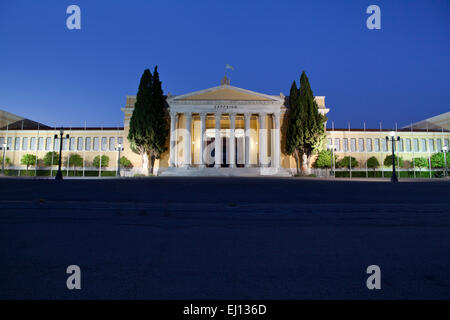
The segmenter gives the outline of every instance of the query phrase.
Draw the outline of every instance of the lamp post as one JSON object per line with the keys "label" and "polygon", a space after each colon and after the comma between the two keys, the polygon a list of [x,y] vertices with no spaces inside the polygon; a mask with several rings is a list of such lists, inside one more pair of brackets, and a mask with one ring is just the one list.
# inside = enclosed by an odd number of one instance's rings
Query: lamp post
{"label": "lamp post", "polygon": [[[69,139],[69,134],[66,135],[66,137],[63,137],[64,131],[62,127],[60,129],[60,135],[59,140],[60,138],[59,149],[59,154],[58,169],[57,173],[55,177],[55,180],[63,180],[62,171],[61,172],[62,154],[62,148],[63,140],[64,138]],[[56,133],[54,137],[56,139],[58,139],[58,135]],[[53,158],[53,155],[52,156]]]}
{"label": "lamp post", "polygon": [[330,152],[331,150],[331,168],[330,172],[331,176],[335,176],[334,163],[334,151],[337,151],[335,150],[337,149],[332,146],[331,145],[328,149]]}
{"label": "lamp post", "polygon": [[115,148],[116,151],[118,151],[118,158],[117,167],[116,176],[119,176],[119,178],[121,174],[120,171],[120,152],[124,150],[123,146],[121,145],[123,144],[118,144]]}
{"label": "lamp post", "polygon": [[2,174],[5,175],[5,168],[6,154],[6,150],[9,150],[9,146],[8,148],[7,143],[3,143],[0,147],[0,151],[1,150],[3,151],[2,166]]}
{"label": "lamp post", "polygon": [[399,135],[396,140],[395,137],[395,133],[396,132],[392,131],[390,133],[390,138],[387,135],[386,138],[387,143],[390,139],[391,140],[392,144],[392,162],[393,170],[391,178],[391,182],[394,183],[398,182],[398,179],[396,174],[395,159],[395,141],[399,141],[400,139]]}
{"label": "lamp post", "polygon": [[448,146],[444,146],[442,150],[442,151],[444,154],[444,162],[445,168],[444,177],[447,177],[448,175],[448,171],[447,164],[446,155],[448,148]]}

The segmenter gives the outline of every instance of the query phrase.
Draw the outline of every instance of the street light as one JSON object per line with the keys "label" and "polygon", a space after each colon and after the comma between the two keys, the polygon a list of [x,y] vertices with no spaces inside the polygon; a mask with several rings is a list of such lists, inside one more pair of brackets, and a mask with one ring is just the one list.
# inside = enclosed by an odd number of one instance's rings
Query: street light
{"label": "street light", "polygon": [[447,164],[446,155],[448,148],[448,146],[444,146],[442,151],[444,154],[444,158],[445,170],[444,177],[447,177],[448,175],[448,171]]}
{"label": "street light", "polygon": [[395,141],[400,141],[400,137],[398,136],[396,140],[395,137],[395,133],[396,132],[392,131],[389,133],[390,137],[390,138],[387,135],[386,138],[387,143],[390,139],[391,140],[392,144],[392,162],[393,170],[391,178],[391,182],[394,183],[398,182],[398,179],[396,174],[395,161]]}
{"label": "street light", "polygon": [[7,144],[8,143],[4,143],[0,146],[0,150],[3,150],[3,156],[2,160],[3,158],[2,165],[2,174],[5,175],[5,171],[6,151],[10,149],[9,148]]}
{"label": "street light", "polygon": [[[62,148],[63,140],[64,138],[69,139],[69,134],[66,135],[66,137],[63,137],[64,131],[62,127],[60,129],[60,135],[59,140],[60,138],[59,149],[59,155],[58,170],[56,176],[55,175],[55,180],[63,180],[63,178],[61,169],[62,157]],[[56,141],[57,138],[58,140],[58,136],[56,133],[54,137]],[[53,155],[52,156],[53,158]]]}
{"label": "street light", "polygon": [[117,167],[116,176],[120,176],[121,175],[120,170],[120,152],[124,150],[123,146],[121,145],[123,144],[118,144],[115,148],[116,151],[118,151],[118,160]]}

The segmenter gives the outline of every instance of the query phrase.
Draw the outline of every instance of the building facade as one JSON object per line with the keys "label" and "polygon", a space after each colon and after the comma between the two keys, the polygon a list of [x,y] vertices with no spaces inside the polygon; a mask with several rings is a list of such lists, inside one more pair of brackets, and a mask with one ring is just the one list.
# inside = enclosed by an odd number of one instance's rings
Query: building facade
{"label": "building facade", "polygon": [[[232,86],[226,76],[218,86],[182,95],[168,95],[166,100],[168,107],[168,123],[170,135],[167,139],[167,151],[156,161],[154,174],[163,175],[290,175],[295,171],[296,165],[294,158],[285,153],[285,147],[287,123],[288,98],[281,94],[276,96],[259,93]],[[149,166],[148,159],[132,152],[127,139],[130,121],[136,100],[136,96],[127,96],[125,105],[122,109],[124,116],[124,126],[120,128],[95,128],[89,127],[65,128],[65,134],[69,134],[69,139],[63,139],[62,149],[66,159],[69,154],[79,154],[83,159],[83,166],[75,169],[83,172],[91,170],[116,171],[118,165],[119,155],[117,149],[119,145],[123,147],[121,155],[130,160],[133,168],[122,171],[127,175],[146,174]],[[0,128],[0,146],[6,145],[5,156],[9,161],[8,168],[16,170],[25,170],[25,165],[21,164],[22,156],[30,153],[36,156],[35,170],[55,170],[57,164],[46,165],[41,161],[47,152],[59,150],[59,139],[54,139],[59,130],[30,120],[18,117],[6,112],[8,119],[2,119],[4,126]],[[384,140],[392,129],[343,129],[327,128],[327,147],[333,150],[339,159],[345,156],[355,157],[359,163],[355,170],[366,168],[367,159],[373,156],[382,164],[385,157],[391,153],[391,145]],[[429,157],[449,144],[450,133],[446,128],[419,129],[412,127],[395,130],[400,139],[397,143],[395,152],[405,160],[411,160],[415,157]],[[93,167],[95,156],[107,156],[110,160],[108,166],[103,168]],[[325,104],[325,97],[317,95],[316,100],[320,113],[326,114],[330,111]],[[65,160],[64,164],[65,170],[71,169],[70,161]],[[443,117],[438,117],[441,124]]]}

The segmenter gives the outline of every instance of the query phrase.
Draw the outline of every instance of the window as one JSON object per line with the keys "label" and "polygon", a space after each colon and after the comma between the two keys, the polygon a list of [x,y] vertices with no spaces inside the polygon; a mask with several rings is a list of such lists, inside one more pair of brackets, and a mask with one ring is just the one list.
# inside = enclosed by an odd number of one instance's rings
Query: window
{"label": "window", "polygon": [[12,137],[8,137],[7,140],[7,146],[10,151],[12,148]]}
{"label": "window", "polygon": [[3,147],[3,146],[5,139],[4,137],[0,137],[0,147],[4,148]]}
{"label": "window", "polygon": [[31,151],[35,151],[36,149],[36,138],[34,137],[32,137],[30,143],[30,149]]}
{"label": "window", "polygon": [[20,150],[20,139],[21,138],[17,137],[15,139],[14,149],[16,150]]}
{"label": "window", "polygon": [[377,138],[375,140],[375,152],[379,152],[380,150],[380,140],[381,139]]}
{"label": "window", "polygon": [[420,151],[425,152],[427,151],[426,139],[421,139],[422,143],[422,150]]}
{"label": "window", "polygon": [[[118,140],[118,144],[122,145],[123,148],[123,138],[122,137],[118,137],[117,140]],[[331,140],[332,142],[331,138],[329,140],[331,146]]]}
{"label": "window", "polygon": [[359,138],[358,141],[358,151],[360,152],[364,152],[364,140],[363,138]]}
{"label": "window", "polygon": [[60,139],[54,139],[54,151],[58,151],[59,153],[60,142],[59,144]]}
{"label": "window", "polygon": [[22,149],[23,151],[27,151],[28,149],[28,138],[26,137],[25,136],[22,140]]}
{"label": "window", "polygon": [[40,151],[44,150],[44,139],[43,137],[39,137],[38,140],[38,150]]}
{"label": "window", "polygon": [[72,137],[70,138],[69,139],[69,150],[71,151],[75,150],[75,139],[76,138]]}
{"label": "window", "polygon": [[[449,146],[449,139],[445,139],[444,141],[444,145],[448,148]],[[448,151],[450,150],[446,150]]]}
{"label": "window", "polygon": [[107,139],[106,137],[102,137],[101,142],[101,149],[102,151],[106,151],[107,149]]}
{"label": "window", "polygon": [[115,144],[115,139],[114,137],[110,137],[109,140],[109,151],[114,151],[115,147],[114,142]]}
{"label": "window", "polygon": [[[332,140],[333,139],[329,138],[327,140],[327,149],[330,149],[332,144]],[[118,138],[118,143],[119,144],[121,144],[121,141],[119,139],[120,139],[122,138]]]}
{"label": "window", "polygon": [[406,144],[406,152],[411,152],[411,140],[412,139],[408,138],[405,140]]}
{"label": "window", "polygon": [[337,149],[335,150],[339,152],[340,150],[340,138],[335,138],[334,141],[334,148]]}
{"label": "window", "polygon": [[368,152],[372,152],[372,140],[371,138],[367,138],[366,141],[366,149]]}
{"label": "window", "polygon": [[78,151],[82,151],[83,149],[83,139],[82,137],[78,137],[77,145],[77,149]]}
{"label": "window", "polygon": [[442,147],[442,141],[441,139],[437,139],[436,141],[437,145],[437,152],[441,152],[443,150]]}
{"label": "window", "polygon": [[383,152],[387,152],[388,150],[387,143],[386,139],[381,139],[382,149]]}
{"label": "window", "polygon": [[348,151],[348,140],[349,139],[345,138],[343,140],[343,151],[346,152]]}
{"label": "window", "polygon": [[90,137],[86,137],[85,142],[85,149],[86,151],[90,151],[91,149],[91,139]]}
{"label": "window", "polygon": [[98,151],[99,149],[99,137],[94,137],[93,143],[94,141],[93,149],[94,151]]}
{"label": "window", "polygon": [[430,152],[434,152],[435,151],[434,148],[434,139],[429,139],[429,148]]}
{"label": "window", "polygon": [[414,152],[419,152],[419,139],[415,138],[414,141]]}
{"label": "window", "polygon": [[67,149],[67,145],[68,143],[66,138],[63,138],[62,141],[62,150],[66,151]]}
{"label": "window", "polygon": [[48,137],[46,139],[45,149],[46,151],[50,150],[51,146],[51,139],[52,138]]}
{"label": "window", "polygon": [[399,139],[401,140],[397,141],[397,148],[398,152],[402,152],[404,151],[403,148],[403,139]]}

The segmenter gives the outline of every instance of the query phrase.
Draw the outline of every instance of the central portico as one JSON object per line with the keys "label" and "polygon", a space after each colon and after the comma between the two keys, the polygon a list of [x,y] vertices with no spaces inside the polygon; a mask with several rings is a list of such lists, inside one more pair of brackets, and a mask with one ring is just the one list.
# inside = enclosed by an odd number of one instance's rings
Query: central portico
{"label": "central portico", "polygon": [[169,167],[178,169],[204,168],[213,167],[217,169],[228,168],[237,171],[241,168],[274,168],[276,173],[280,167],[280,117],[284,107],[284,95],[275,96],[263,94],[235,87],[229,84],[229,79],[225,76],[219,86],[183,95],[173,96],[169,94],[167,98],[170,114],[170,152]]}

